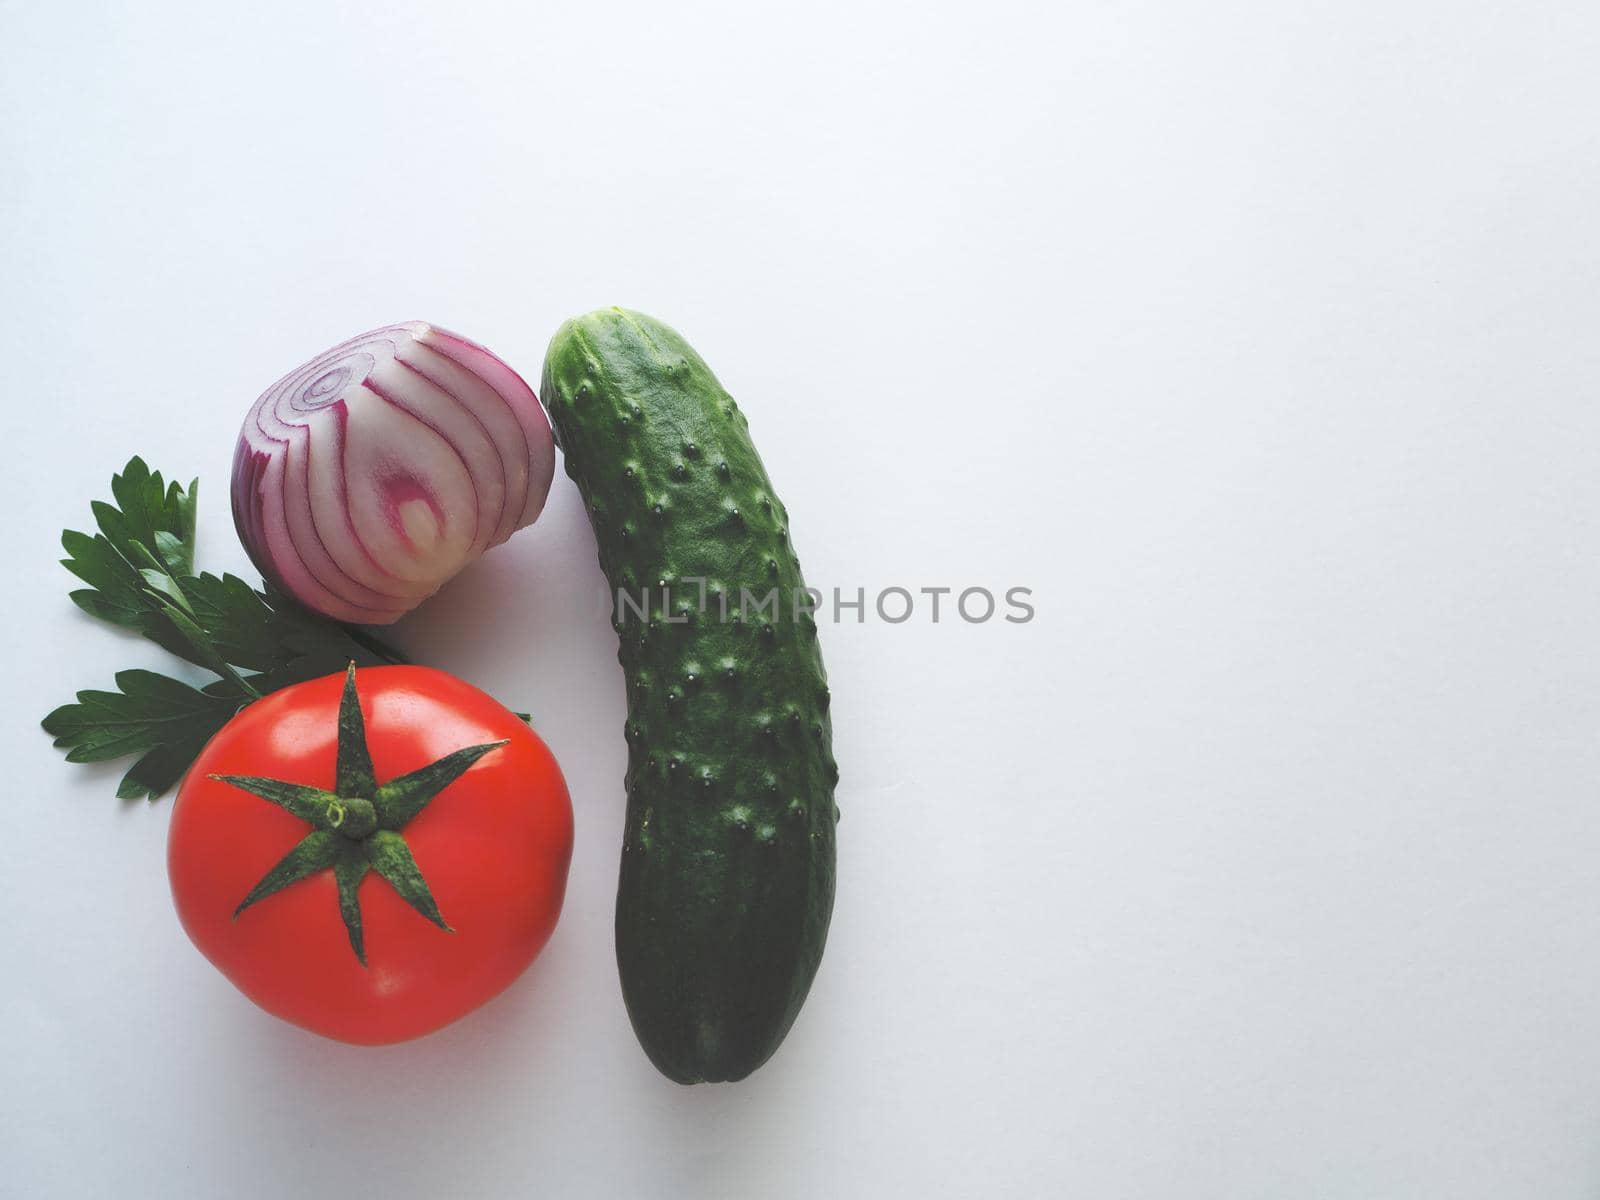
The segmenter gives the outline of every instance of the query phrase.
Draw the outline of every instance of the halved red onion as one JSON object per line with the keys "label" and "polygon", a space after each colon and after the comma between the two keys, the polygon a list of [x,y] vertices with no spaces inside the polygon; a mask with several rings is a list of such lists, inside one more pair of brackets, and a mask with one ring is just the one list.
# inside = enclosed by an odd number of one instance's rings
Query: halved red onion
{"label": "halved red onion", "polygon": [[374,329],[333,348],[283,378],[259,398],[245,419],[234,461],[231,493],[236,526],[247,552],[264,577],[308,608],[339,620],[370,624],[391,623],[419,604],[475,558],[539,516],[552,479],[554,452],[550,426],[533,392],[515,371],[478,344],[420,321]]}

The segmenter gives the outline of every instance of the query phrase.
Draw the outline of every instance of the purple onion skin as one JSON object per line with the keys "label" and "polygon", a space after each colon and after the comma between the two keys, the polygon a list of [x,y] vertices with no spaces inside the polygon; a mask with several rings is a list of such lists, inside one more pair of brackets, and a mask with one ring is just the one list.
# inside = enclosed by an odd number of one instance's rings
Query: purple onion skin
{"label": "purple onion skin", "polygon": [[333,348],[285,376],[255,402],[245,420],[234,459],[231,488],[235,526],[251,560],[266,579],[307,608],[339,621],[378,625],[391,623],[422,602],[479,555],[533,521],[542,510],[554,472],[554,447],[549,423],[533,391],[515,371],[482,346],[425,322],[407,322],[370,331]]}

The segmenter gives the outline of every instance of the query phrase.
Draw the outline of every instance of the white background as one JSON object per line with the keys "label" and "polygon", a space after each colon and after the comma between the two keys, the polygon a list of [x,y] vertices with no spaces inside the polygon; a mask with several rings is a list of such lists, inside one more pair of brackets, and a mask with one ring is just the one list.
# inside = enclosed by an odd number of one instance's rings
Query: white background
{"label": "white background", "polygon": [[[0,1],[0,359],[4,364],[6,802],[0,809],[0,1192],[20,1197],[515,1196],[1038,1196],[1402,1200],[1600,1196],[1600,73],[1600,10],[1590,3],[639,4],[27,3]],[[745,1085],[681,1089],[654,1074],[625,1022],[609,940],[623,801],[623,692],[584,516],[563,474],[544,517],[397,630],[408,650],[530,710],[572,784],[578,832],[566,914],[545,955],[502,999],[433,1038],[376,1052],[323,1042],[255,1011],[185,941],[166,894],[166,803],[116,802],[116,770],[64,766],[35,724],[46,709],[161,653],[99,628],[69,605],[55,542],[132,452],[202,485],[202,564],[243,571],[225,497],[234,433],[256,392],[320,348],[375,324],[417,317],[465,331],[536,378],[547,339],[563,317],[612,302],[651,311],[684,331],[740,399],[793,518],[809,581],[823,587],[1032,586],[1035,622],[825,626],[844,812],[834,933],[811,1000],[781,1053]]]}

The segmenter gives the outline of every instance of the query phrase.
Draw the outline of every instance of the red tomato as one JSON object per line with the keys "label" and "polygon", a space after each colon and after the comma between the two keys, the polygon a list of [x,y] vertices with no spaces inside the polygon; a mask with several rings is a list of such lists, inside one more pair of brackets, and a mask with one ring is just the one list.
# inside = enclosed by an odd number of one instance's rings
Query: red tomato
{"label": "red tomato", "polygon": [[269,1012],[325,1036],[356,1043],[388,1043],[419,1036],[457,1019],[503,990],[528,966],[552,933],[563,899],[574,831],[568,791],[553,755],[525,723],[485,693],[443,672],[419,666],[361,668],[355,676],[374,779],[379,786],[464,748],[507,739],[456,776],[398,830],[448,930],[430,921],[377,869],[369,869],[355,890],[366,965],[358,957],[341,910],[334,869],[325,866],[235,911],[283,858],[319,826],[216,775],[260,777],[334,791],[343,677],[335,675],[283,689],[251,705],[225,726],[202,751],[178,792],[169,832],[168,869],[179,919],[199,950],[251,999]]}

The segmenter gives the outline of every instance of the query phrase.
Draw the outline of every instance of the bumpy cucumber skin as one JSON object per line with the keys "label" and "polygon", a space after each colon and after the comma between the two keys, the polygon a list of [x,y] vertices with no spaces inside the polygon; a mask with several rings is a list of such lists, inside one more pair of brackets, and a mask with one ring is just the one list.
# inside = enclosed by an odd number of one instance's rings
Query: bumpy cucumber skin
{"label": "bumpy cucumber skin", "polygon": [[[547,351],[540,389],[569,471],[588,507],[603,570],[612,587],[635,597],[651,589],[647,620],[626,608],[614,614],[628,694],[627,814],[616,914],[616,952],[627,1011],[644,1050],[662,1073],[680,1083],[742,1079],[766,1061],[781,1043],[803,1004],[823,953],[835,893],[836,764],[832,754],[829,698],[815,619],[792,605],[804,584],[781,504],[751,441],[745,416],[696,352],[674,330],[645,315],[612,307],[565,322]],[[776,617],[755,607],[772,587],[780,595]],[[754,596],[748,619],[739,619],[742,587]]]}

